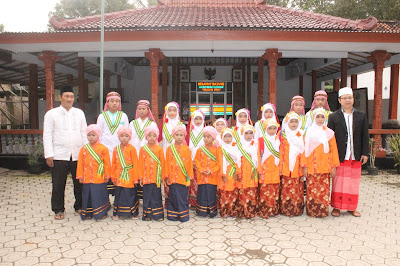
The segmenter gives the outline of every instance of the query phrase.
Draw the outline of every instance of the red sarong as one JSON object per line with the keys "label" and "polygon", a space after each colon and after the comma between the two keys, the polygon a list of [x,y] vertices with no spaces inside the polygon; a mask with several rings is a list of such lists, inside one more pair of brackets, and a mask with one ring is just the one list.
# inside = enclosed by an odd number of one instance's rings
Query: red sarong
{"label": "red sarong", "polygon": [[259,187],[259,192],[258,211],[258,215],[263,218],[268,218],[272,216],[275,216],[279,214],[279,183],[277,184],[260,184]]}
{"label": "red sarong", "polygon": [[281,176],[281,187],[280,206],[280,210],[281,214],[291,217],[298,216],[302,214],[304,209],[304,195],[303,190],[304,188],[303,177],[291,178],[293,177]]}
{"label": "red sarong", "polygon": [[340,165],[337,169],[337,175],[333,178],[332,183],[331,206],[338,209],[343,210],[347,210],[352,211],[357,209],[358,203],[359,193],[359,189],[361,177],[361,162],[352,160],[346,160],[340,163]]}

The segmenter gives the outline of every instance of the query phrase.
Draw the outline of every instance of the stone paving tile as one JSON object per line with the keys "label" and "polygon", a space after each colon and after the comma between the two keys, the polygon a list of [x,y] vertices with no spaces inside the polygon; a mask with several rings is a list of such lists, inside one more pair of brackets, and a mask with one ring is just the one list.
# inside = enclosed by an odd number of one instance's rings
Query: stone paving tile
{"label": "stone paving tile", "polygon": [[266,220],[259,218],[248,219],[226,218],[207,219],[196,217],[193,210],[190,211],[190,221],[184,224],[169,221],[157,222],[147,222],[140,219],[113,221],[110,218],[102,221],[83,221],[74,213],[72,184],[69,178],[66,188],[66,210],[65,219],[61,221],[54,220],[50,207],[51,180],[48,174],[37,176],[27,174],[22,171],[6,171],[0,168],[0,265],[173,265],[190,265],[197,264],[220,265],[264,265],[268,264],[281,265],[400,265],[400,208],[398,208],[398,198],[400,186],[400,177],[392,171],[384,172],[376,177],[362,176],[359,211],[363,214],[361,218],[356,218],[343,211],[340,218],[329,217],[322,219],[313,219],[304,214],[299,217],[289,218],[282,215]]}

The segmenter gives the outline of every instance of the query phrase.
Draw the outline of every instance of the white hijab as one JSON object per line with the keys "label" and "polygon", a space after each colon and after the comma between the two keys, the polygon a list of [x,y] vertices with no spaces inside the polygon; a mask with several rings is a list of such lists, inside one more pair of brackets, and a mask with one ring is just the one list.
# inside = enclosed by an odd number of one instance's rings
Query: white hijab
{"label": "white hijab", "polygon": [[[272,135],[272,136],[266,133],[265,135],[267,139],[271,142],[273,149],[279,152],[280,142],[280,141],[277,135]],[[267,159],[271,156],[273,156],[273,155],[270,150],[266,147],[264,142],[264,151],[263,155],[261,159],[261,163],[262,165],[265,161]],[[279,158],[275,157],[275,159],[274,161],[276,166],[280,165],[279,164]]]}
{"label": "white hijab", "polygon": [[[288,127],[290,126],[287,126],[284,131],[285,131],[288,143],[289,143],[289,170],[293,172],[295,164],[296,163],[296,159],[298,155],[303,153],[305,148],[304,146],[303,135],[304,134],[303,130],[298,130],[300,129],[293,130]],[[300,123],[300,120],[298,114],[290,114],[289,113],[287,122],[289,123],[290,120],[295,119],[299,121]]]}
{"label": "white hijab", "polygon": [[[191,132],[193,132],[195,138],[197,138],[200,133],[201,135],[202,129],[203,131],[205,121],[204,120],[205,118],[202,112],[201,112],[197,110],[192,113],[191,128]],[[200,147],[205,144],[202,137],[201,139],[197,146],[194,145],[190,137],[189,138],[189,147],[192,151],[193,148]],[[201,117],[203,121],[202,122],[200,126],[196,126],[194,119],[197,117]]]}
{"label": "white hijab", "polygon": [[[222,134],[222,140],[225,135],[230,134],[232,137],[232,142],[229,144],[228,144],[223,141],[221,143],[221,147],[230,155],[233,160],[238,166],[239,167],[241,167],[241,159],[240,161],[241,155],[236,145],[235,144],[233,133],[233,131],[232,130],[227,128],[227,129],[224,130]],[[230,164],[229,163],[225,157],[224,155],[223,158],[223,174],[225,174],[227,173],[227,169]]]}
{"label": "white hijab", "polygon": [[333,136],[334,134],[332,130],[323,125],[320,126],[316,124],[315,119],[318,114],[322,114],[326,119],[325,113],[325,109],[321,108],[318,108],[313,110],[313,120],[312,125],[308,128],[306,133],[305,136],[305,157],[309,157],[312,152],[321,144],[322,144],[324,149],[324,153],[328,153],[329,151],[329,141]]}
{"label": "white hijab", "polygon": [[254,141],[254,139],[252,139],[249,141],[245,140],[244,136],[245,132],[250,131],[255,131],[253,126],[249,125],[245,125],[241,131],[241,136],[242,138],[241,143],[245,151],[250,154],[253,161],[256,166],[258,165],[258,151],[257,142]]}

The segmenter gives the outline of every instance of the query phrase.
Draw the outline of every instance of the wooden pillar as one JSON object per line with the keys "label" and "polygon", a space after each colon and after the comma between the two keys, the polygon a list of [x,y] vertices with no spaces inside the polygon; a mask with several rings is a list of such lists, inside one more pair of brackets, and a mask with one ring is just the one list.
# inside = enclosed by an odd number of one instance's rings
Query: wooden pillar
{"label": "wooden pillar", "polygon": [[391,67],[391,71],[390,90],[390,94],[389,113],[389,119],[397,119],[398,103],[399,80],[399,64],[392,64]]}
{"label": "wooden pillar", "polygon": [[312,70],[312,89],[311,102],[313,101],[314,95],[317,90],[317,72],[316,70]]}
{"label": "wooden pillar", "polygon": [[[375,76],[374,88],[374,92],[373,115],[374,113],[372,124],[372,129],[382,129],[382,82],[383,70],[385,61],[391,58],[390,54],[383,50],[377,50],[372,52],[370,57],[367,59],[374,64]],[[375,143],[376,147],[381,148],[382,146],[382,142],[381,135],[374,135]]]}
{"label": "wooden pillar", "polygon": [[336,78],[337,79],[333,79],[333,91],[337,91],[335,92],[339,91],[340,87],[340,80]]}
{"label": "wooden pillar", "polygon": [[69,86],[73,86],[73,75],[71,74],[67,74],[67,83]]}
{"label": "wooden pillar", "polygon": [[87,103],[88,103],[88,98],[89,94],[88,90],[89,82],[86,78],[84,81],[84,102]]}
{"label": "wooden pillar", "polygon": [[358,78],[357,74],[353,74],[352,76],[351,74],[351,87],[352,89],[356,89],[358,87],[357,82],[357,76]]}
{"label": "wooden pillar", "polygon": [[340,88],[347,87],[347,70],[348,66],[347,62],[347,58],[342,58],[341,61],[341,79]]}
{"label": "wooden pillar", "polygon": [[159,111],[158,97],[159,95],[159,80],[158,75],[159,61],[164,58],[164,55],[159,48],[152,48],[147,52],[145,53],[145,57],[150,61],[151,75],[151,109],[154,117],[156,121],[154,122],[158,123]]}
{"label": "wooden pillar", "polygon": [[263,104],[264,78],[264,61],[263,57],[259,57],[258,60],[258,93],[257,95],[258,99],[257,104],[258,116],[256,117],[260,117],[261,115],[261,107]]}
{"label": "wooden pillar", "polygon": [[38,66],[35,64],[30,64],[29,67],[29,111],[30,129],[39,129],[38,108]]}
{"label": "wooden pillar", "polygon": [[304,80],[303,75],[299,75],[299,95],[303,96],[304,92]]}
{"label": "wooden pillar", "polygon": [[168,95],[167,96],[168,80],[168,58],[164,56],[162,59],[162,105],[163,107],[167,105]]}
{"label": "wooden pillar", "polygon": [[84,58],[82,57],[78,57],[78,77],[79,95],[79,108],[84,111],[85,101],[85,91],[84,93],[85,88],[84,71]]}
{"label": "wooden pillar", "polygon": [[249,57],[247,60],[247,69],[246,73],[247,87],[247,109],[249,109],[251,114],[252,105],[251,107],[251,89],[252,85],[251,66],[251,60]]}
{"label": "wooden pillar", "polygon": [[46,109],[47,111],[55,107],[55,103],[54,85],[54,81],[55,63],[60,60],[61,60],[61,57],[57,56],[57,53],[53,51],[43,51],[38,57],[40,60],[44,62],[44,67],[46,78]]}
{"label": "wooden pillar", "polygon": [[269,86],[268,88],[269,102],[275,105],[276,107],[277,93],[277,84],[276,86],[277,80],[277,63],[278,59],[282,57],[282,53],[277,51],[279,50],[277,49],[267,49],[263,56],[264,59],[268,61],[269,75]]}

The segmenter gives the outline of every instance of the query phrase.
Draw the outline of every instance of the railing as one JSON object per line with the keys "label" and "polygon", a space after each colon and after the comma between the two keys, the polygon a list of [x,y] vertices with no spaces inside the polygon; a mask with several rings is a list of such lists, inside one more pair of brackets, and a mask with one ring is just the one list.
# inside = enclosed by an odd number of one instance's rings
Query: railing
{"label": "railing", "polygon": [[1,155],[26,155],[30,153],[34,147],[35,143],[40,143],[41,145],[43,141],[42,137],[43,131],[41,130],[0,130],[0,149]]}

